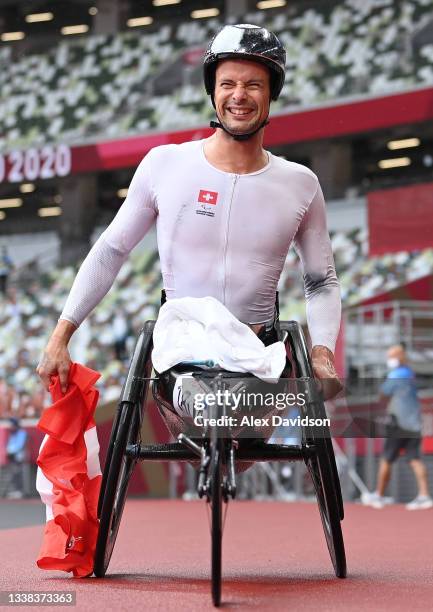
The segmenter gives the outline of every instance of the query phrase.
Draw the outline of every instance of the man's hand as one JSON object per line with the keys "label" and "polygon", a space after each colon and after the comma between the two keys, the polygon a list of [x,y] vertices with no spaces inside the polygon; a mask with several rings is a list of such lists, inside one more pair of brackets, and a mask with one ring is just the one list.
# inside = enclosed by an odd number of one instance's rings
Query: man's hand
{"label": "man's hand", "polygon": [[44,351],[36,370],[44,386],[48,391],[51,382],[51,378],[58,373],[62,392],[66,393],[68,385],[68,376],[71,363],[70,355],[67,347],[69,340],[76,328],[73,324],[62,319],[58,324]]}
{"label": "man's hand", "polygon": [[321,385],[324,397],[325,400],[329,400],[338,394],[343,388],[335,369],[334,360],[334,356],[330,349],[324,346],[318,345],[315,345],[312,350],[311,357],[313,370],[315,377],[321,381]]}

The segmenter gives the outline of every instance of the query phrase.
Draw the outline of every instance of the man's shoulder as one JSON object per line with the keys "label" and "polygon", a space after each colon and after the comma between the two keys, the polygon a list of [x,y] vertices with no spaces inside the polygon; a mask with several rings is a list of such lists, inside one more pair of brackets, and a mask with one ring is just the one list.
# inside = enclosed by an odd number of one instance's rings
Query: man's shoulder
{"label": "man's shoulder", "polygon": [[311,169],[304,165],[296,162],[291,161],[281,157],[273,155],[274,159],[277,166],[282,170],[289,174],[293,174],[301,176],[309,177],[313,182],[318,182],[318,177]]}
{"label": "man's shoulder", "polygon": [[274,155],[274,164],[277,169],[287,177],[287,180],[294,181],[298,181],[303,184],[308,185],[308,187],[312,189],[313,193],[315,192],[319,183],[319,180],[316,174],[309,168],[305,165],[282,158]]}
{"label": "man's shoulder", "polygon": [[148,158],[156,163],[164,163],[168,160],[178,157],[183,157],[187,155],[192,155],[199,151],[199,143],[202,141],[190,141],[179,144],[166,144],[153,147],[147,154],[144,159]]}
{"label": "man's shoulder", "polygon": [[411,379],[415,377],[414,371],[408,366],[406,365],[402,365],[394,369],[389,372],[388,377],[390,379]]}

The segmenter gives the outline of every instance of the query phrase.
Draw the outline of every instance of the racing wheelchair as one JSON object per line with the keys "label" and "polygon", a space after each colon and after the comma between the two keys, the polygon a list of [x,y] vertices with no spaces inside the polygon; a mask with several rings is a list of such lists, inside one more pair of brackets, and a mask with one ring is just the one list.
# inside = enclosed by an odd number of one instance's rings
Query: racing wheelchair
{"label": "racing wheelchair", "polygon": [[[302,437],[300,446],[266,443],[265,439],[250,440],[245,444],[236,440],[230,429],[212,426],[204,428],[200,437],[193,438],[181,432],[176,443],[141,445],[140,433],[146,401],[150,386],[160,409],[170,395],[164,387],[169,379],[175,379],[192,366],[181,364],[169,370],[167,374],[152,377],[152,338],[155,321],[147,321],[141,332],[134,351],[113,424],[103,473],[98,507],[99,529],[94,562],[94,575],[102,578],[107,570],[115,543],[126,498],[128,486],[134,467],[138,461],[188,461],[199,466],[197,493],[210,505],[211,525],[211,588],[213,604],[219,607],[221,600],[221,568],[223,504],[236,495],[236,467],[258,461],[305,461],[314,486],[327,546],[336,576],[340,578],[346,577],[346,559],[341,527],[344,511],[339,479],[328,426],[302,426]],[[314,377],[305,339],[301,327],[294,321],[280,322],[278,334],[286,347],[294,381],[307,398],[300,414],[320,420],[326,419],[325,406]],[[215,390],[223,387],[231,377],[246,376],[216,368],[200,374],[202,388]],[[219,416],[215,407],[209,407],[210,417]],[[247,376],[257,380],[251,373]]]}

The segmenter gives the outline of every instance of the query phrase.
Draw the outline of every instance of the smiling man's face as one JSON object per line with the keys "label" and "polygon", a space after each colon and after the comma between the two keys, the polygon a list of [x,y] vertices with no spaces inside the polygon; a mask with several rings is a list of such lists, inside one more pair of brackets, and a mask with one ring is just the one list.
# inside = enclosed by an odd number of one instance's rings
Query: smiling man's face
{"label": "smiling man's face", "polygon": [[229,59],[219,62],[216,71],[214,100],[218,117],[224,127],[234,134],[240,134],[249,133],[257,129],[266,119],[269,113],[270,95],[270,76],[269,71],[264,65],[248,60]]}

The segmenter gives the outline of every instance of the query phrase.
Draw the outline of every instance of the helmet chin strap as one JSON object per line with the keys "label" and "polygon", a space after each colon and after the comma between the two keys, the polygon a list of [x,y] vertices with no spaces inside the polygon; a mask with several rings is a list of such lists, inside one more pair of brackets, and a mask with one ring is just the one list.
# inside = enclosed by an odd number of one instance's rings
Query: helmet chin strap
{"label": "helmet chin strap", "polygon": [[[249,133],[241,134],[235,134],[231,132],[220,122],[210,121],[210,127],[215,128],[220,128],[235,140],[238,141],[244,141],[248,140],[260,131],[264,127],[269,123],[269,119],[267,117],[255,130]],[[218,116],[217,114],[217,119],[219,119]]]}

